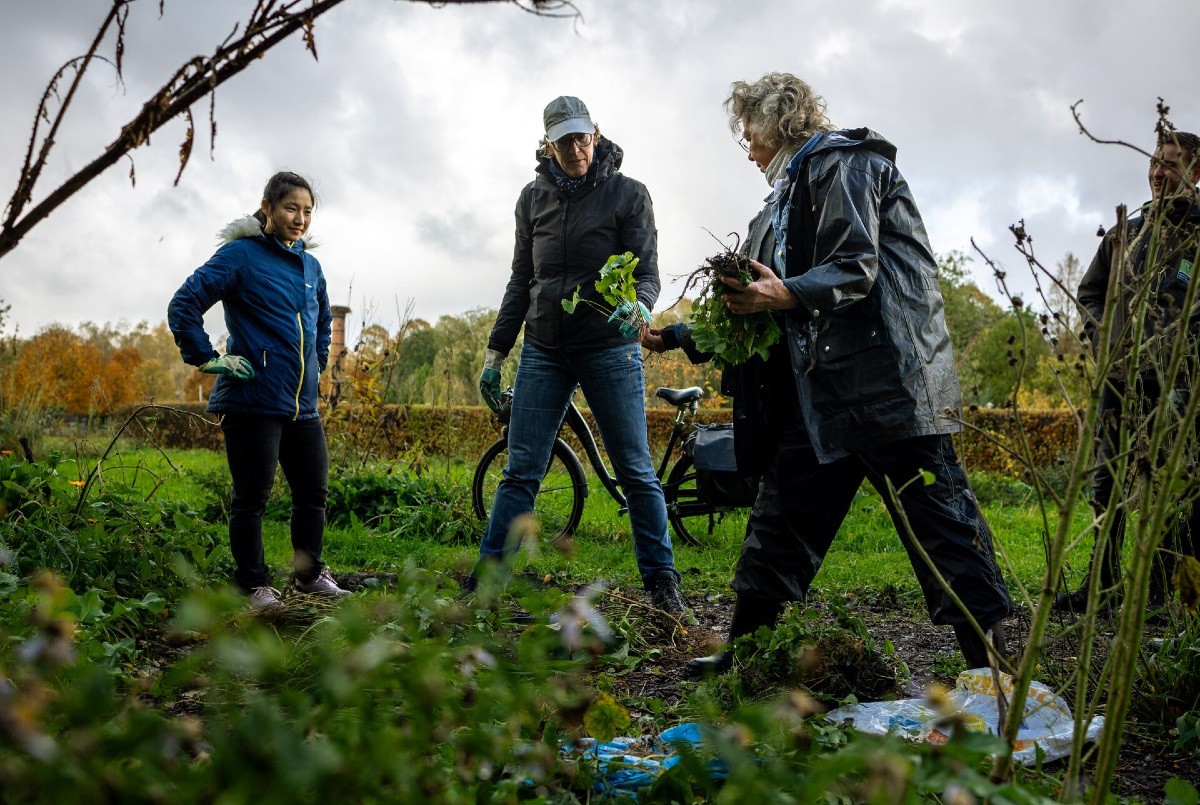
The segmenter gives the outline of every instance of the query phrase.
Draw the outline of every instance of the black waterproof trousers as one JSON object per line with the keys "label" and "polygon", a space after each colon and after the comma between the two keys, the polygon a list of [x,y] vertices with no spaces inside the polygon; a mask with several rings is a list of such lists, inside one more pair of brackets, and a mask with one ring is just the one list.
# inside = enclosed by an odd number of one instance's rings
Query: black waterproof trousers
{"label": "black waterproof trousers", "polygon": [[265,562],[262,535],[262,520],[278,466],[282,468],[292,499],[290,526],[295,576],[302,581],[314,580],[324,566],[321,559],[327,493],[328,459],[327,446],[320,418],[292,420],[282,417],[230,413],[223,416],[222,427],[233,486],[229,528],[231,550],[236,564],[235,581],[245,591],[272,584],[272,575]]}
{"label": "black waterproof trousers", "polygon": [[[949,436],[921,436],[895,442],[824,465],[818,462],[799,415],[779,435],[778,447],[761,484],[748,526],[733,586],[740,595],[751,595],[773,601],[803,601],[864,479],[869,480],[883,498],[916,573],[932,622],[941,625],[963,625],[966,621],[915,548],[908,527],[944,579],[984,629],[1011,614],[1013,605],[994,554],[992,533],[983,519]],[[899,509],[888,492],[888,482],[899,491]],[[921,472],[932,473],[933,483],[926,485]]]}
{"label": "black waterproof trousers", "polygon": [[[1128,401],[1126,383],[1110,378],[1103,387],[1099,402],[1096,448],[1096,468],[1092,483],[1092,505],[1097,514],[1111,514],[1108,540],[1093,557],[1092,568],[1099,567],[1102,588],[1114,588],[1121,580],[1121,554],[1125,533],[1127,503],[1122,501],[1129,490],[1116,488],[1114,473],[1125,437],[1152,432],[1154,426],[1153,412],[1161,394],[1157,381],[1151,377],[1142,377]],[[1189,510],[1164,532],[1161,548],[1155,554],[1150,586],[1150,603],[1160,605],[1168,596],[1171,581],[1179,555],[1200,557],[1200,505],[1179,504]]]}

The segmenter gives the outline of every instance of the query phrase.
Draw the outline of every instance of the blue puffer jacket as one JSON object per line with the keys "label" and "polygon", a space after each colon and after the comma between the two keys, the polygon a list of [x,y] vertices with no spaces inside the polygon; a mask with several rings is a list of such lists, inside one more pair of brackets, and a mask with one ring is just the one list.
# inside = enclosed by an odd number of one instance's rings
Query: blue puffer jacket
{"label": "blue puffer jacket", "polygon": [[168,308],[168,322],[184,361],[197,367],[218,355],[203,327],[203,314],[218,302],[222,302],[228,337],[226,352],[246,358],[253,366],[257,376],[245,382],[220,375],[216,382],[207,407],[208,412],[250,413],[301,419],[317,418],[318,379],[328,360],[332,318],[325,280],[319,262],[307,252],[304,238],[288,248],[277,237],[265,235],[255,218],[248,216],[227,226],[219,236],[226,241],[217,252],[188,278],[172,298]]}

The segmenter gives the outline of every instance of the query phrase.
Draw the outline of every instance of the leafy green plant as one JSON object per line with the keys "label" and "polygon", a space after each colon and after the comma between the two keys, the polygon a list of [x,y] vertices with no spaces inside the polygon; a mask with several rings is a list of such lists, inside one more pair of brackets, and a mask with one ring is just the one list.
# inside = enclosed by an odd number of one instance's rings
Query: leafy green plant
{"label": "leafy green plant", "polygon": [[627,312],[613,320],[625,323],[637,330],[645,323],[638,312],[636,290],[637,281],[632,275],[640,259],[628,251],[623,254],[610,256],[600,271],[599,276],[595,283],[595,288],[610,307],[606,308],[581,295],[581,286],[576,287],[571,298],[561,300],[562,309],[569,314],[573,314],[580,304],[587,304],[605,315],[624,308]]}
{"label": "leafy green plant", "polygon": [[691,336],[698,350],[709,353],[722,365],[734,365],[743,363],[755,356],[765,360],[768,349],[778,341],[782,330],[769,311],[747,314],[732,314],[725,305],[725,296],[730,292],[721,277],[734,278],[744,286],[754,280],[748,258],[733,249],[726,248],[723,252],[710,258],[689,277],[685,292],[697,281],[706,280],[706,284],[692,306]]}
{"label": "leafy green plant", "polygon": [[[155,592],[149,592],[141,599],[123,599],[93,587],[81,596],[66,586],[55,589],[61,613],[69,617],[74,626],[74,643],[80,659],[89,662],[115,676],[129,679],[129,672],[141,655],[139,640],[166,615],[166,601]],[[30,613],[37,610],[40,584],[32,587],[23,586],[19,595],[6,596],[0,606],[0,622],[11,637],[28,637],[27,621]]]}
{"label": "leafy green plant", "polygon": [[57,568],[75,592],[83,596],[91,587],[122,599],[140,600],[151,589],[170,600],[179,596],[187,584],[173,568],[176,556],[182,556],[203,574],[211,576],[224,570],[229,557],[215,552],[220,543],[218,529],[181,501],[143,500],[133,488],[118,482],[104,485],[102,493],[85,496],[71,486],[82,482],[66,480],[57,472],[58,460],[54,455],[44,463],[16,461],[0,456],[0,477],[4,477],[1,495],[9,528],[3,536],[3,545],[9,553],[17,576],[28,576],[42,568]]}
{"label": "leafy green plant", "polygon": [[851,695],[863,700],[875,700],[898,691],[907,669],[897,657],[891,645],[878,646],[867,630],[865,622],[850,613],[840,602],[834,601],[830,603],[835,615],[835,623],[831,625],[821,619],[819,612],[813,608],[792,607],[783,616],[775,629],[740,638],[735,645],[736,656],[742,667],[742,683],[749,690],[765,690],[781,684],[800,684],[815,695],[828,701],[837,701]]}
{"label": "leafy green plant", "polygon": [[1173,751],[1179,753],[1186,752],[1189,748],[1200,745],[1200,710],[1194,710],[1180,716],[1176,722],[1175,729],[1177,736]]}
{"label": "leafy green plant", "polygon": [[[451,485],[446,479],[430,473],[420,474],[388,466],[343,474],[330,479],[326,513],[328,523],[334,526],[352,528],[362,524],[380,533],[415,534],[436,542],[449,543],[469,543],[475,540],[479,525],[471,508],[468,491],[458,485]],[[281,506],[290,507],[290,497],[285,494],[281,497]]]}
{"label": "leafy green plant", "polygon": [[[173,627],[202,640],[168,672],[126,693],[75,648],[78,621],[65,588],[51,576],[38,577],[29,614],[32,629],[6,670],[10,683],[0,687],[0,781],[7,796],[41,800],[203,801],[260,798],[264,790],[280,801],[585,801],[610,788],[619,763],[603,770],[592,755],[564,751],[586,736],[602,740],[624,734],[632,725],[629,712],[617,699],[590,691],[583,675],[598,658],[589,652],[564,653],[561,635],[544,626],[516,628],[447,594],[434,574],[410,568],[397,595],[354,598],[307,623],[276,624],[242,614],[237,597],[222,590],[195,593],[182,602]],[[960,801],[966,793],[1019,803],[1046,801],[1039,785],[994,784],[977,770],[999,739],[958,731],[940,748],[860,736],[822,720],[817,702],[799,692],[736,708],[724,722],[701,725],[702,743],[678,747],[679,763],[639,797],[646,802],[713,800],[823,801],[830,795],[862,801]],[[159,705],[195,702],[187,716],[167,716]]]}
{"label": "leafy green plant", "polygon": [[57,471],[62,457],[57,453],[52,453],[44,462],[29,462],[6,451],[0,455],[0,518],[9,518],[13,521],[21,521],[37,516],[43,507],[60,508],[67,502],[70,496],[69,482]]}
{"label": "leafy green plant", "polygon": [[1200,642],[1200,618],[1186,616],[1181,619],[1179,631],[1141,651],[1138,658],[1135,685],[1140,695],[1131,699],[1130,714],[1152,734],[1160,734],[1173,728],[1179,730],[1175,751],[1185,751],[1190,746],[1200,747]]}

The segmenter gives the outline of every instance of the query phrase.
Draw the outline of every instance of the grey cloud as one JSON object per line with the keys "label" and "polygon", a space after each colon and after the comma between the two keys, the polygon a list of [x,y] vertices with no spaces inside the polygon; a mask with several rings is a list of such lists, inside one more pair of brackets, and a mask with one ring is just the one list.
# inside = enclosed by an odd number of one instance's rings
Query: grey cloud
{"label": "grey cloud", "polygon": [[419,217],[414,224],[421,243],[430,249],[458,259],[473,259],[478,256],[480,241],[498,233],[488,233],[488,222],[482,221],[474,213],[461,211],[438,215],[426,214]]}
{"label": "grey cloud", "polygon": [[[48,321],[159,319],[172,290],[213,251],[212,231],[253,206],[268,173],[285,166],[312,176],[323,198],[314,223],[331,288],[348,289],[361,299],[413,298],[425,319],[499,302],[511,257],[512,204],[530,173],[543,103],[564,91],[586,98],[602,127],[626,149],[626,172],[647,184],[655,201],[664,276],[680,275],[716,250],[708,232],[742,231],[768,188],[731,141],[721,106],[730,82],[781,69],[802,75],[827,97],[836,124],[872,126],[898,144],[900,167],[913,185],[937,250],[968,249],[973,236],[1008,265],[1017,265],[1007,227],[1023,216],[1047,265],[1071,250],[1086,260],[1095,246],[1094,232],[1119,202],[1138,203],[1145,193],[1145,158],[1113,147],[1093,145],[1077,133],[1067,106],[1082,97],[1084,118],[1098,135],[1149,144],[1156,96],[1166,97],[1181,128],[1200,129],[1200,99],[1189,57],[1200,11],[1194,0],[1148,0],[1144,4],[982,0],[853,0],[821,6],[785,0],[650,3],[643,0],[578,0],[584,23],[538,19],[503,4],[463,7],[351,0],[317,22],[318,63],[297,40],[287,42],[218,91],[216,158],[209,160],[206,100],[195,107],[200,137],[180,187],[172,187],[183,124],[175,123],[135,154],[139,186],[130,189],[125,162],[64,206],[0,264],[0,291],[25,333]],[[247,12],[247,0],[167,1],[164,17],[150,0],[132,5],[123,88],[102,68],[85,85],[46,176],[57,180],[93,157],[186,56],[208,53]],[[53,68],[85,49],[103,12],[92,0],[58,0],[51,12],[45,3],[8,2],[0,40],[0,177],[15,178],[35,104]],[[1034,187],[1060,199],[1030,198]],[[438,265],[436,277],[412,267]]]}

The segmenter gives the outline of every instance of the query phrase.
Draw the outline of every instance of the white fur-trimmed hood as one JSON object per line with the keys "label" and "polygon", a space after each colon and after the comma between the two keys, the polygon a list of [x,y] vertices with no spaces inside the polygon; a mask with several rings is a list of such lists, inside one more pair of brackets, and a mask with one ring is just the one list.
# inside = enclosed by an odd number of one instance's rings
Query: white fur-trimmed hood
{"label": "white fur-trimmed hood", "polygon": [[[217,234],[218,241],[222,243],[228,243],[239,239],[259,236],[263,234],[262,226],[253,214],[248,214],[226,224]],[[309,231],[301,240],[306,251],[317,247],[317,241]]]}

